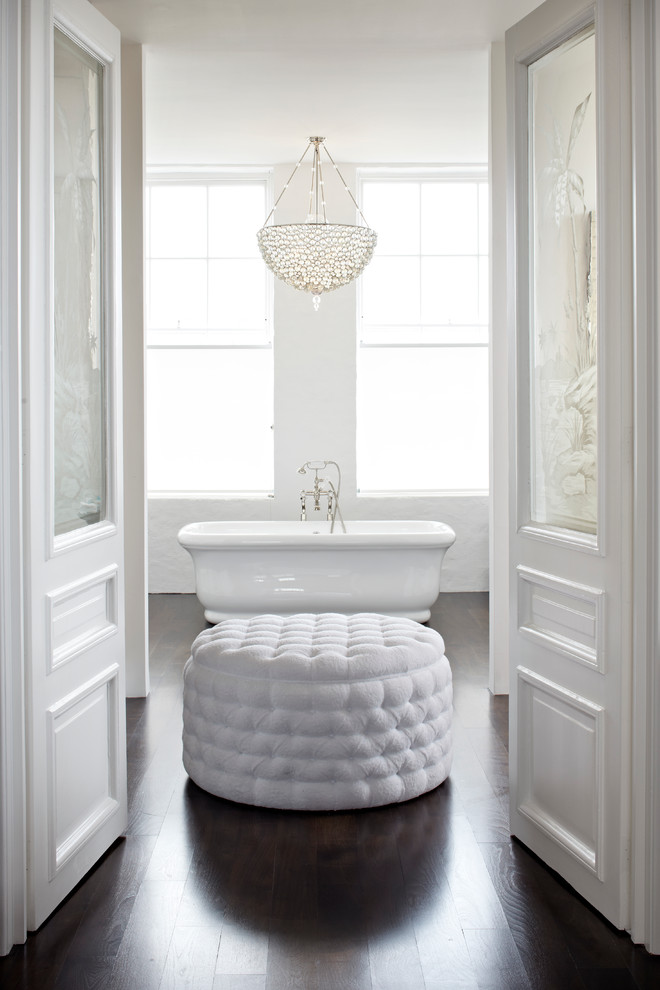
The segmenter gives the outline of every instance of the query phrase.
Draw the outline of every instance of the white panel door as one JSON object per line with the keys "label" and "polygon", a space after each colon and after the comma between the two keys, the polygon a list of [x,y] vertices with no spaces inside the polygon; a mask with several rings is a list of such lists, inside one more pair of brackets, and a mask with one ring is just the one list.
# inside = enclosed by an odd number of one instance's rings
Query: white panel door
{"label": "white panel door", "polygon": [[27,449],[25,474],[28,851],[28,928],[37,928],[124,829],[126,816],[123,560],[119,272],[119,33],[84,0],[57,0],[56,5],[29,0],[26,19],[28,162],[24,179],[28,261],[24,301]]}
{"label": "white panel door", "polygon": [[515,472],[511,511],[511,830],[619,928],[628,926],[628,855],[630,828],[631,508],[632,357],[629,9],[625,0],[550,0],[507,33],[510,216],[512,328],[511,466]]}

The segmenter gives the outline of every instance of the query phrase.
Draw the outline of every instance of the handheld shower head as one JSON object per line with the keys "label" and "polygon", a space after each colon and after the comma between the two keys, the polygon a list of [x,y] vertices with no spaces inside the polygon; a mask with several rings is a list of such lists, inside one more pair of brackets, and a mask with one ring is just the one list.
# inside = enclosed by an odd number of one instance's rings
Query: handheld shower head
{"label": "handheld shower head", "polygon": [[303,475],[307,473],[307,470],[311,470],[317,472],[320,470],[324,470],[330,462],[326,461],[308,461],[303,464],[298,470],[299,474]]}

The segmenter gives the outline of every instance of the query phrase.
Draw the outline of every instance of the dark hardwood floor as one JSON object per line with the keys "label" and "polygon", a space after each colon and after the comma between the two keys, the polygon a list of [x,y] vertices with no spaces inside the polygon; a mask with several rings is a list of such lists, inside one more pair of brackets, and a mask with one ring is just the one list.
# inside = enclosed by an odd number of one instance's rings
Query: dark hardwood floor
{"label": "dark hardwood floor", "polygon": [[194,596],[154,596],[151,602],[152,692],[148,700],[128,701],[129,825],[125,839],[119,841],[37,933],[0,962],[0,987],[36,990],[290,990],[449,990],[542,988],[546,990],[648,990],[660,987],[660,962],[611,927],[509,835],[507,808],[507,698],[491,696],[487,689],[487,595],[476,594],[441,595],[430,623],[444,634],[455,685],[454,764],[450,778],[438,789],[407,804],[350,813],[293,813],[239,806],[210,796],[188,781],[181,765],[181,673],[193,638],[206,624]]}

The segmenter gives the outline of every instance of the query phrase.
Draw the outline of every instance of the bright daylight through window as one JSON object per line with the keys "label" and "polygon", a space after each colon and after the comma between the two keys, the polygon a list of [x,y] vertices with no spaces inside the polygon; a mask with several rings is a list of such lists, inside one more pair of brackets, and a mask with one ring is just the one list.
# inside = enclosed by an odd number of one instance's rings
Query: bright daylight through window
{"label": "bright daylight through window", "polygon": [[174,179],[171,175],[152,177],[147,188],[147,218],[148,486],[151,493],[272,492],[273,485],[273,376],[271,278],[258,253],[256,234],[267,214],[268,180],[261,176]]}
{"label": "bright daylight through window", "polygon": [[488,490],[488,190],[485,174],[446,172],[414,176],[410,173],[361,178],[361,206],[370,225],[379,233],[374,258],[361,277],[359,318],[357,467],[360,492],[472,492]]}

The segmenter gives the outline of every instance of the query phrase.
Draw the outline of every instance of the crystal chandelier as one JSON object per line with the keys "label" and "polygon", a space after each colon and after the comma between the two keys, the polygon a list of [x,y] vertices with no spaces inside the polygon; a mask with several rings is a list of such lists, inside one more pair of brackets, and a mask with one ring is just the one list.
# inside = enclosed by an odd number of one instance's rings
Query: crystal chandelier
{"label": "crystal chandelier", "polygon": [[[323,150],[364,222],[364,226],[329,223],[327,219],[321,156],[322,137],[310,137],[308,145],[280,194],[262,229],[257,234],[260,251],[266,264],[278,278],[297,289],[313,293],[315,310],[319,307],[321,294],[349,283],[359,275],[372,258],[377,236],[367,225],[364,217],[327,148]],[[313,153],[308,215],[306,221],[300,223],[268,225],[291,181],[312,147]]]}

